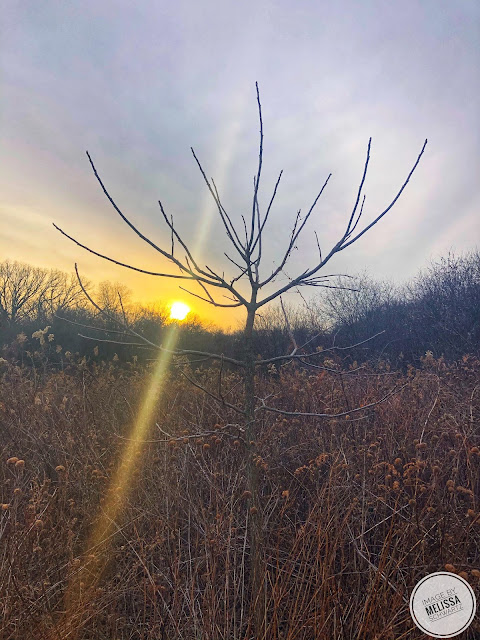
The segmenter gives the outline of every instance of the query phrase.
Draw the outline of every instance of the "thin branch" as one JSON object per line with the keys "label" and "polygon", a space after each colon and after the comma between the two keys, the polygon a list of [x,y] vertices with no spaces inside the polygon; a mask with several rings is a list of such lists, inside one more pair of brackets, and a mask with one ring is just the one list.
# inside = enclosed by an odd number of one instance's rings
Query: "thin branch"
{"label": "thin branch", "polygon": [[[269,215],[272,205],[276,195],[277,191],[283,172],[283,170],[281,170],[278,178],[269,204],[263,221],[257,233],[257,237],[251,249],[251,253],[255,250],[256,244],[259,242]],[[258,260],[260,258],[260,254],[259,256]]]}
{"label": "thin branch", "polygon": [[220,398],[200,384],[191,378],[180,368],[180,372],[192,385],[201,390],[206,394],[211,397],[218,402],[218,403],[231,409],[242,415],[246,415],[246,412],[238,407],[225,401],[223,398]]}
{"label": "thin branch", "polygon": [[232,221],[221,202],[217,188],[213,178],[211,178],[212,182],[215,192],[216,197],[216,201],[218,205],[223,213],[231,228],[237,240],[242,248],[243,250],[243,246],[241,243]]}
{"label": "thin branch", "polygon": [[359,187],[356,200],[345,232],[344,237],[348,237],[350,230],[360,199],[367,174],[370,157],[370,152],[371,148],[372,138],[370,137],[368,144],[367,151],[367,155],[366,160],[364,166],[364,170],[361,181]]}
{"label": "thin branch", "polygon": [[388,207],[371,223],[358,234],[351,240],[343,245],[339,250],[343,250],[352,244],[356,241],[378,222],[395,204],[406,187],[410,179],[418,165],[425,150],[428,140],[426,139],[414,165],[402,186]]}
{"label": "thin branch", "polygon": [[[54,223],[52,223],[55,229],[57,229],[60,233],[80,247],[96,256],[115,264],[143,274],[161,277],[180,279],[196,280],[198,278],[194,275],[183,275],[154,272],[138,268],[133,266],[116,260],[98,252],[81,243],[64,231]],[[189,269],[185,269],[186,273],[190,271]]]}
{"label": "thin branch", "polygon": [[184,349],[174,350],[166,349],[160,345],[155,344],[139,333],[128,327],[125,327],[123,323],[100,307],[87,292],[80,277],[77,264],[75,264],[75,270],[80,287],[91,304],[103,315],[126,329],[126,334],[134,336],[145,342],[147,344],[165,353],[168,353],[174,355],[193,355],[204,356],[212,359],[219,360],[224,359],[224,361],[238,366],[245,367],[245,362],[228,357],[224,357],[223,354],[215,354],[201,351]]}
{"label": "thin branch", "polygon": [[232,223],[231,222],[229,217],[224,214],[223,208],[219,200],[218,200],[201,164],[197,157],[193,148],[190,149],[193,155],[205,182],[217,206],[218,211],[227,234],[234,247],[242,258],[246,261],[246,256],[244,248]]}
{"label": "thin branch", "polygon": [[174,239],[175,237],[185,251],[188,257],[189,261],[191,261],[196,271],[204,276],[209,277],[198,265],[187,246],[175,229],[173,225],[173,215],[170,221],[166,214],[161,201],[159,199],[158,203],[163,217],[167,225],[171,231],[171,236],[172,250],[170,255],[165,252],[166,257],[174,262],[176,260],[173,255],[174,243]]}
{"label": "thin branch", "polygon": [[240,307],[238,306],[243,306],[241,302],[234,303],[230,304],[223,304],[218,302],[213,299],[207,291],[208,298],[206,298],[187,289],[183,287],[179,286],[179,290],[180,289],[191,295],[195,297],[216,307],[231,308]]}
{"label": "thin branch", "polygon": [[262,398],[257,398],[262,402],[261,406],[256,409],[256,411],[263,410],[269,411],[274,413],[296,417],[300,416],[304,417],[308,417],[329,418],[327,419],[344,417],[353,413],[356,413],[376,406],[384,402],[410,384],[406,383],[400,387],[396,387],[381,399],[363,406],[336,414],[319,413],[287,411],[267,406],[264,402]]}
{"label": "thin branch", "polygon": [[251,230],[250,237],[248,242],[247,249],[251,256],[252,246],[254,241],[255,229],[255,217],[258,204],[258,190],[260,181],[263,159],[263,125],[261,105],[258,84],[256,81],[256,89],[258,109],[260,129],[259,159],[258,164],[258,168],[255,183],[253,200],[251,222]]}
{"label": "thin branch", "polygon": [[295,339],[294,335],[290,326],[283,302],[282,298],[280,296],[280,301],[281,307],[284,317],[287,329],[287,331],[292,342],[293,347],[293,351],[291,352],[290,357],[293,357],[296,353],[298,349],[298,346]]}
{"label": "thin branch", "polygon": [[262,284],[261,286],[263,286],[272,280],[278,272],[282,270],[288,259],[297,239],[311,215],[319,199],[323,193],[329,181],[332,174],[329,174],[317,196],[298,229],[296,229],[299,218],[299,214],[298,212],[294,228],[289,245],[280,265],[274,273],[269,276]]}
{"label": "thin branch", "polygon": [[364,195],[358,216],[352,228],[349,232],[346,237],[348,238],[352,235],[356,228],[362,216],[365,202],[366,200],[366,196]]}
{"label": "thin branch", "polygon": [[85,339],[101,343],[105,343],[126,346],[135,346],[147,349],[154,349],[154,347],[147,345],[143,343],[127,342],[117,341],[119,340],[105,339],[99,338],[94,336],[90,336],[79,333],[78,336]]}
{"label": "thin branch", "polygon": [[[111,204],[120,216],[131,229],[142,239],[153,248],[170,261],[179,267],[180,270],[189,274],[192,279],[202,280],[206,283],[212,286],[223,287],[227,288],[233,295],[237,296],[240,301],[243,297],[237,293],[225,280],[220,278],[214,273],[214,278],[219,282],[212,282],[211,277],[200,269],[196,263],[187,247],[173,228],[172,230],[175,236],[185,249],[187,254],[198,273],[195,273],[191,268],[184,265],[171,254],[161,248],[139,231],[121,211],[107,190],[102,181],[87,150],[87,155],[93,170],[94,174]],[[83,248],[90,251],[98,256],[116,263],[122,266],[128,267],[128,265],[122,264],[90,250],[87,246],[82,245],[66,234],[63,234]],[[168,219],[160,202],[161,209],[167,224],[170,228],[171,223]],[[168,274],[164,274],[165,277],[173,277]]]}
{"label": "thin branch", "polygon": [[[346,235],[350,230],[348,227],[346,232],[334,246],[326,257],[318,264],[313,268],[299,276],[295,278],[289,283],[272,294],[268,296],[258,303],[258,307],[262,306],[278,296],[296,286],[303,285],[305,280],[316,274],[320,269],[326,265],[335,254],[341,251],[355,242],[379,221],[394,205],[398,200],[405,188],[418,165],[427,145],[426,139],[422,148],[415,162],[406,179],[395,197],[387,208],[371,223],[362,231],[352,239],[345,243]],[[267,281],[271,281],[271,275]]]}
{"label": "thin branch", "polygon": [[306,354],[298,354],[277,356],[272,358],[254,361],[256,365],[261,365],[273,363],[282,360],[306,358],[318,356],[334,351],[345,351],[353,349],[364,344],[385,333],[385,329],[370,337],[353,345],[349,345],[346,347],[341,347],[335,346]]}
{"label": "thin branch", "polygon": [[106,333],[112,333],[122,335],[126,335],[125,331],[121,331],[102,327],[98,327],[78,322],[72,320],[61,316],[55,313],[55,317],[63,321],[80,327],[85,329],[89,329],[93,330],[102,331]]}

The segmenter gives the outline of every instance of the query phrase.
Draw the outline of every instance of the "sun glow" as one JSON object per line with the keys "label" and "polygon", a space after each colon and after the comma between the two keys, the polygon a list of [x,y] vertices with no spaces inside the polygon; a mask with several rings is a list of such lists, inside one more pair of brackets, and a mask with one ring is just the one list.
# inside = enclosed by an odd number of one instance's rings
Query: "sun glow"
{"label": "sun glow", "polygon": [[191,310],[189,306],[182,302],[177,301],[177,302],[172,303],[170,313],[170,319],[183,321],[188,314]]}

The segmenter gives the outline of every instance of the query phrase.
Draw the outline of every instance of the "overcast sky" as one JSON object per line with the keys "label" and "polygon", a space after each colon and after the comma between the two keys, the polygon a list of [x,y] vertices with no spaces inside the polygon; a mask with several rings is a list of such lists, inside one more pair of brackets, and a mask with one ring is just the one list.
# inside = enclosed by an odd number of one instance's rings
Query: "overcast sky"
{"label": "overcast sky", "polygon": [[[285,171],[266,235],[263,273],[267,275],[285,246],[297,209],[307,210],[329,172],[334,174],[283,277],[293,276],[314,264],[317,252],[313,231],[317,231],[324,252],[341,236],[355,199],[370,135],[373,139],[370,170],[366,185],[365,223],[370,221],[391,200],[412,167],[426,137],[429,141],[423,160],[398,204],[376,228],[333,260],[329,272],[355,273],[367,268],[373,276],[406,280],[432,259],[453,250],[460,253],[478,245],[480,202],[479,163],[480,5],[476,0],[330,1],[158,2],[94,1],[5,1],[2,6],[1,60],[2,72],[0,211],[0,256],[71,271],[76,261],[86,278],[124,281],[142,301],[184,299],[205,315],[205,306],[176,289],[176,283],[137,275],[90,256],[56,232],[52,221],[94,249],[150,270],[166,269],[164,260],[131,233],[103,196],[84,151],[89,150],[108,189],[122,209],[143,232],[168,247],[170,241],[157,204],[160,198],[202,263],[231,272],[222,257],[227,245],[212,203],[190,151],[192,145],[209,175],[213,175],[228,211],[237,223],[249,211],[258,151],[258,121],[254,81],[260,85],[265,137],[263,178],[259,206],[268,204],[278,171]],[[236,322],[234,313],[216,311],[215,321]]]}

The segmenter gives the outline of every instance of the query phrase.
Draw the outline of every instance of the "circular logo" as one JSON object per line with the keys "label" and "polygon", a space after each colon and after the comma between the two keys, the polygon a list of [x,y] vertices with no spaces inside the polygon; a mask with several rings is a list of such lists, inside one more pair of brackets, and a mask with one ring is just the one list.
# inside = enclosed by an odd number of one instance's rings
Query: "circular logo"
{"label": "circular logo", "polygon": [[438,572],[426,576],[415,586],[410,599],[410,612],[415,623],[421,631],[435,638],[450,638],[462,633],[471,623],[476,613],[476,601],[474,592],[468,582],[455,574],[447,572]]}

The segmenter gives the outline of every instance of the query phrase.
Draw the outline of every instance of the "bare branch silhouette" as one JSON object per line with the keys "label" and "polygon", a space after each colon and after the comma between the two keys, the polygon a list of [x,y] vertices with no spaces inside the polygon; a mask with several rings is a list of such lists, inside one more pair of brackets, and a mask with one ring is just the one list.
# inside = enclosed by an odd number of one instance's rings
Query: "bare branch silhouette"
{"label": "bare branch silhouette", "polygon": [[[258,515],[249,520],[250,541],[251,589],[258,599],[255,609],[254,637],[262,637],[261,626],[265,609],[262,584],[264,573],[261,564],[262,539],[263,535],[258,488],[258,472],[253,451],[261,412],[268,412],[291,417],[300,416],[327,419],[339,418],[356,413],[364,414],[403,389],[395,386],[381,398],[362,407],[357,407],[331,414],[299,411],[287,411],[267,403],[268,397],[259,397],[257,390],[258,367],[276,363],[295,362],[338,375],[338,370],[323,363],[315,364],[315,358],[321,358],[326,353],[351,349],[376,337],[372,337],[349,347],[332,347],[328,349],[303,352],[310,341],[299,347],[296,340],[284,306],[282,296],[293,289],[299,291],[303,287],[345,288],[334,284],[328,279],[335,276],[320,273],[333,257],[360,239],[388,213],[400,198],[421,160],[427,144],[426,140],[405,180],[389,204],[371,222],[358,231],[364,212],[365,199],[364,188],[369,166],[372,142],[370,137],[365,161],[353,208],[349,216],[345,230],[330,250],[323,256],[317,231],[315,235],[318,252],[313,266],[305,269],[272,292],[263,292],[264,288],[272,284],[284,269],[329,183],[331,174],[327,176],[304,217],[299,209],[290,232],[286,249],[273,271],[262,279],[262,261],[267,238],[265,230],[282,176],[281,171],[264,214],[260,211],[259,192],[262,174],[264,147],[264,129],[259,88],[256,82],[256,96],[260,129],[257,170],[253,183],[253,198],[250,219],[240,216],[245,238],[242,239],[221,200],[214,180],[209,180],[193,148],[192,154],[205,183],[215,203],[221,222],[235,253],[233,259],[228,252],[222,252],[237,271],[228,277],[214,265],[201,267],[186,242],[177,231],[172,216],[168,216],[160,200],[159,206],[168,230],[170,249],[163,249],[140,231],[119,208],[100,177],[89,153],[87,155],[93,172],[105,195],[119,216],[137,236],[179,270],[180,274],[147,271],[114,259],[83,244],[55,225],[62,234],[78,246],[96,256],[128,269],[153,276],[196,281],[206,295],[200,295],[181,287],[183,291],[217,308],[242,307],[246,313],[243,334],[243,356],[241,360],[218,354],[186,349],[167,349],[150,341],[130,326],[120,298],[123,318],[115,317],[101,308],[86,291],[75,265],[78,280],[85,295],[98,312],[113,321],[135,345],[134,338],[149,347],[172,355],[185,356],[191,355],[220,361],[220,368],[217,393],[205,387],[180,367],[180,371],[193,386],[200,389],[220,405],[241,415],[243,422],[246,462],[247,485],[252,495],[252,507]],[[280,300],[286,326],[292,345],[291,353],[264,359],[257,357],[253,341],[255,322],[261,308],[275,300]],[[224,362],[240,368],[244,389],[243,406],[238,407],[226,401],[222,388]],[[218,303],[209,290],[210,286],[220,291],[230,303]],[[185,258],[180,260],[175,253],[180,246]],[[242,293],[236,285],[241,282],[245,285],[246,293]]]}

